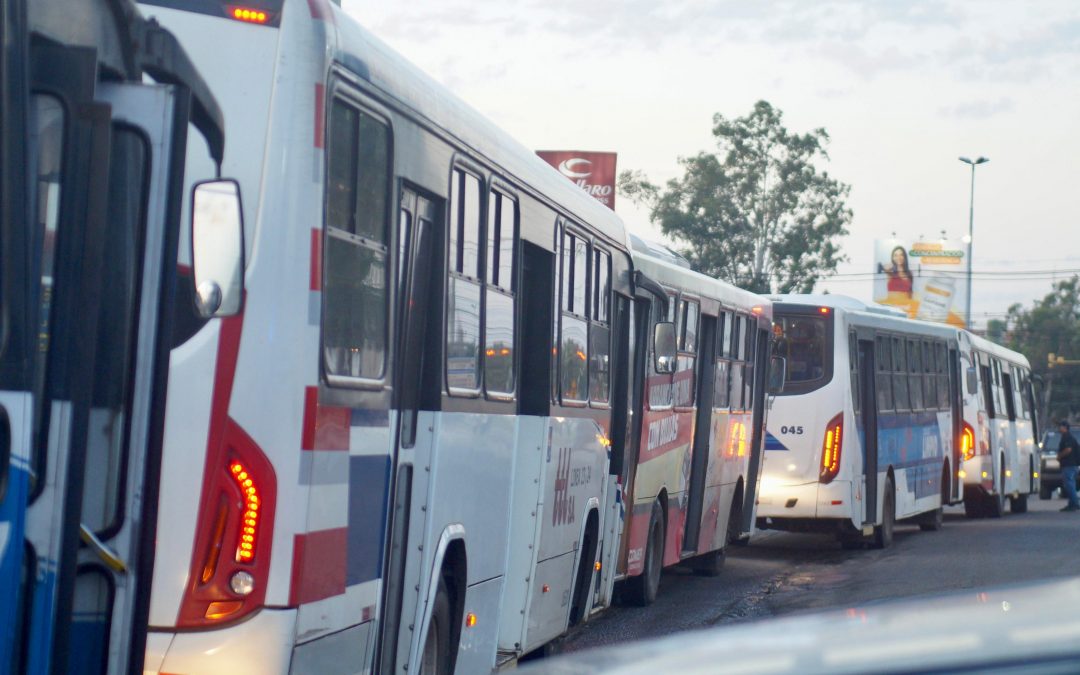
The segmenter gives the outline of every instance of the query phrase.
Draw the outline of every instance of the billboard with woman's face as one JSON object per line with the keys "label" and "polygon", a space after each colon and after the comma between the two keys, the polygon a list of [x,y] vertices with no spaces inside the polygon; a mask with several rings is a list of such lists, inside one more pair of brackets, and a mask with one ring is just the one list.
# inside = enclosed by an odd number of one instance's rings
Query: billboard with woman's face
{"label": "billboard with woman's face", "polygon": [[875,266],[874,301],[904,309],[911,318],[952,324],[961,327],[965,326],[966,296],[966,271],[964,246],[945,240],[930,242],[889,239],[875,241]]}

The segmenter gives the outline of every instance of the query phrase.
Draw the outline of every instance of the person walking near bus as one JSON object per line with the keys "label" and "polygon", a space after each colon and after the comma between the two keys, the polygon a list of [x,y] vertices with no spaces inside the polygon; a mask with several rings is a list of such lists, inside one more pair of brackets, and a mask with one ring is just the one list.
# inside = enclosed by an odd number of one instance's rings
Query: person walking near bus
{"label": "person walking near bus", "polygon": [[1058,458],[1061,469],[1062,486],[1068,498],[1068,504],[1060,511],[1080,511],[1080,500],[1078,496],[1076,484],[1077,475],[1080,468],[1080,444],[1070,432],[1068,423],[1062,420],[1059,424],[1060,439],[1058,451]]}

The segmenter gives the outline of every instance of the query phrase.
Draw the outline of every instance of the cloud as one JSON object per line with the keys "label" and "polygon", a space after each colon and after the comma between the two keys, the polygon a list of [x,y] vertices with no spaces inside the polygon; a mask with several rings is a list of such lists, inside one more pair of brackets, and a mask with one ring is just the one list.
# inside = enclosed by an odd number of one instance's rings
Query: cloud
{"label": "cloud", "polygon": [[1000,114],[1013,111],[1016,106],[1012,98],[1003,97],[996,100],[985,100],[965,102],[952,106],[941,107],[938,112],[944,116],[960,119],[981,120],[990,118]]}

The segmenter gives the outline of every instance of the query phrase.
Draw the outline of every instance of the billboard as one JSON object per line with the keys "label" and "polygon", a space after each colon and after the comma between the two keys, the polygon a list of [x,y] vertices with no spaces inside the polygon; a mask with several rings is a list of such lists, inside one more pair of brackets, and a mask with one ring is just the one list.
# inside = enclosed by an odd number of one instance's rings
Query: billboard
{"label": "billboard", "polygon": [[606,206],[614,210],[615,206],[616,163],[617,153],[607,152],[570,151],[537,151],[538,155],[554,167],[562,174]]}
{"label": "billboard", "polygon": [[951,324],[960,327],[964,327],[967,296],[967,266],[965,246],[956,242],[942,240],[930,242],[889,239],[875,241],[874,286],[874,302],[895,306],[906,311],[910,318]]}

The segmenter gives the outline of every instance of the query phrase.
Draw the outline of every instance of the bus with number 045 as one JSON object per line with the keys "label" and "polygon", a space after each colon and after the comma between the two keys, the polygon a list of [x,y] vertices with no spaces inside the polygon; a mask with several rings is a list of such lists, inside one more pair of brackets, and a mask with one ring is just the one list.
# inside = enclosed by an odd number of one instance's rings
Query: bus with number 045
{"label": "bus with number 045", "polygon": [[784,391],[775,399],[770,415],[757,517],[759,528],[833,533],[846,546],[890,546],[896,521],[917,522],[922,529],[935,530],[942,526],[942,507],[963,497],[961,438],[963,411],[958,369],[959,330],[954,327],[910,320],[891,309],[833,295],[773,296],[777,353],[786,359],[787,375]]}

